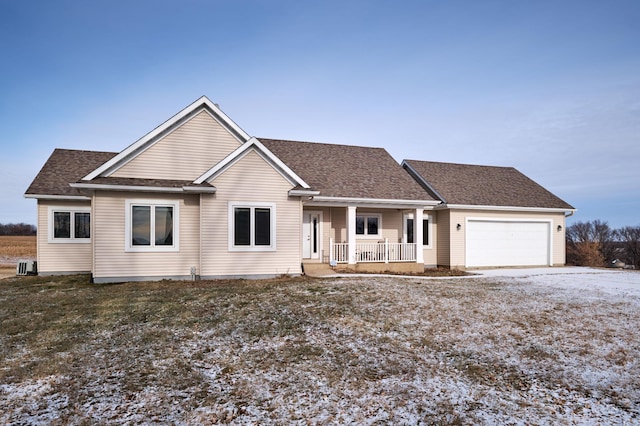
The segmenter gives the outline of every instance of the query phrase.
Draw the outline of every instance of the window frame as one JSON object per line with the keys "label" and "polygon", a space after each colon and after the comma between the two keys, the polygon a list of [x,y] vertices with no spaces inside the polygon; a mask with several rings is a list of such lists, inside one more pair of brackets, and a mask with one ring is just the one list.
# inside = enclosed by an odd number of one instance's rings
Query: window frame
{"label": "window frame", "polygon": [[[52,206],[48,208],[48,242],[56,244],[65,243],[75,243],[86,244],[91,243],[93,231],[92,226],[92,214],[91,207],[74,207]],[[54,220],[55,213],[70,213],[70,219],[69,224],[70,228],[69,233],[70,237],[66,238],[56,238],[54,234],[55,230],[55,218]],[[75,236],[75,217],[76,213],[88,213],[90,222],[89,231],[90,236],[87,238],[79,238]]]}
{"label": "window frame", "polygon": [[[356,228],[356,238],[360,238],[367,239],[367,238],[374,239],[381,239],[383,234],[382,233],[382,214],[378,213],[361,213],[356,215],[356,219],[355,217],[356,222],[354,225]],[[368,218],[376,218],[378,222],[378,234],[368,234]],[[359,217],[364,218],[364,233],[362,234],[357,233],[357,222]]]}
{"label": "window frame", "polygon": [[[267,202],[252,202],[230,201],[228,204],[228,250],[231,252],[259,252],[276,251],[277,246],[276,241],[276,204]],[[256,236],[255,231],[255,213],[256,209],[270,209],[270,215],[269,220],[270,228],[270,245],[255,245]],[[250,210],[249,219],[249,245],[235,245],[235,208],[246,208]]]}
{"label": "window frame", "polygon": [[[423,217],[423,248],[432,248],[432,242],[433,238],[432,233],[433,227],[432,229],[433,220],[432,215],[427,215],[426,213]],[[425,230],[427,232],[428,242],[424,241],[424,234]],[[424,221],[427,221],[426,227],[425,225]]]}
{"label": "window frame", "polygon": [[[180,200],[133,199],[125,200],[125,252],[177,252],[180,250],[179,243],[179,229],[180,227],[179,212]],[[155,207],[173,207],[172,245],[156,245],[155,240]],[[133,211],[133,207],[150,207],[150,238],[149,245],[136,245],[132,244],[133,231],[132,227]]]}
{"label": "window frame", "polygon": [[[432,249],[433,233],[433,215],[424,213],[423,216],[423,249]],[[408,241],[408,232],[407,219],[414,220],[414,213],[405,213],[403,221],[403,241]],[[426,230],[429,241],[425,242],[424,239],[424,234]],[[427,222],[425,227],[425,221]],[[415,222],[414,224],[414,230],[415,228]]]}

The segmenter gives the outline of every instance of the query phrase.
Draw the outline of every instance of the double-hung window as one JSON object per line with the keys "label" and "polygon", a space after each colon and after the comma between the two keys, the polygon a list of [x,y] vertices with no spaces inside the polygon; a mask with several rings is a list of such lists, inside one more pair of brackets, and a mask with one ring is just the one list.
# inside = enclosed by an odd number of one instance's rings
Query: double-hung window
{"label": "double-hung window", "polygon": [[63,243],[67,242],[80,243],[89,243],[91,237],[90,208],[77,208],[73,209],[59,208],[49,208],[49,242],[56,243]]}
{"label": "double-hung window", "polygon": [[272,251],[276,250],[275,231],[276,206],[272,203],[234,202],[229,202],[229,251]]}
{"label": "double-hung window", "polygon": [[380,229],[380,221],[381,223],[380,215],[356,215],[356,235],[363,236],[375,237],[377,238],[381,236]]}
{"label": "double-hung window", "polygon": [[126,205],[126,251],[179,251],[178,236],[178,217],[179,203],[175,201],[147,201],[127,200]]}

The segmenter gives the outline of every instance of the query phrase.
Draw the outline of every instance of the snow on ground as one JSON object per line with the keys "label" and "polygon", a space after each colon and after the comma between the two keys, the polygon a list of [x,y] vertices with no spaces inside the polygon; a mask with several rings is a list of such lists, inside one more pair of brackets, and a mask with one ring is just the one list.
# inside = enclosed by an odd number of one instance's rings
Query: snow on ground
{"label": "snow on ground", "polygon": [[525,281],[540,285],[559,288],[570,288],[578,290],[588,290],[605,292],[612,295],[640,297],[640,271],[631,270],[609,269],[582,267],[557,267],[553,268],[498,269],[478,271],[473,272],[484,277],[509,277],[521,282]]}
{"label": "snow on ground", "polygon": [[[167,424],[550,424],[640,424],[640,276],[639,272],[582,268],[538,268],[477,271],[477,276],[452,279],[437,279],[364,276],[282,283],[256,292],[230,290],[228,295],[192,292],[182,302],[187,320],[167,326],[160,315],[144,314],[145,322],[127,322],[96,332],[93,338],[80,346],[84,353],[55,354],[66,366],[65,374],[49,375],[0,384],[0,423],[19,424],[79,423],[132,424],[148,423]],[[29,354],[21,351],[22,362],[28,363]]]}

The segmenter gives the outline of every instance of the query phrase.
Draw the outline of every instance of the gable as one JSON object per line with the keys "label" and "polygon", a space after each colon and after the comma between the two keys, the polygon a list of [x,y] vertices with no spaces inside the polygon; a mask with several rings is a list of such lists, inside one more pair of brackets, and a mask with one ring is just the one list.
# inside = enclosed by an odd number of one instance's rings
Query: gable
{"label": "gable", "polygon": [[240,146],[241,142],[215,119],[207,110],[201,110],[190,119],[169,133],[162,137],[142,152],[114,172],[109,176],[116,177],[156,179],[188,180],[192,181]]}
{"label": "gable", "polygon": [[216,197],[220,198],[242,200],[251,200],[255,199],[268,200],[287,198],[292,185],[281,173],[252,148],[247,153],[209,181],[213,185],[217,188]]}

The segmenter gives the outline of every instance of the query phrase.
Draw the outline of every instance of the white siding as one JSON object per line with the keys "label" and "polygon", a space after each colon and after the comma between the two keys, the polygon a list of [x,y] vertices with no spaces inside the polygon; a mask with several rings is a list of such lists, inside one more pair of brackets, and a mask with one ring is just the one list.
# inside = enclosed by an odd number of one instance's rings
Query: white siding
{"label": "white siding", "polygon": [[[149,194],[113,192],[100,194],[94,198],[94,213],[93,218],[95,255],[94,278],[98,281],[115,277],[134,278],[188,277],[192,266],[199,266],[199,195],[188,195],[178,196],[167,194]],[[127,199],[146,200],[179,200],[179,252],[125,252],[126,235],[125,224],[125,204]]]}
{"label": "white siding", "polygon": [[[300,198],[288,197],[288,192],[293,186],[255,152],[251,151],[227,170],[211,182],[217,189],[217,193],[202,195],[202,273],[203,277],[262,275],[297,274],[301,273],[301,236],[302,208]],[[276,251],[252,251],[229,251],[229,230],[230,222],[228,207],[230,201],[239,202],[260,202],[276,204]]]}
{"label": "white siding", "polygon": [[115,172],[112,176],[119,177],[184,180],[194,180],[208,170],[242,144],[223,127],[207,112],[202,111],[187,122],[154,144]]}
{"label": "white siding", "polygon": [[446,210],[439,210],[434,212],[438,226],[437,234],[435,235],[434,244],[436,246],[437,264],[443,266],[450,266],[451,253],[450,249],[451,243],[451,236],[452,230],[451,226],[450,211]]}
{"label": "white siding", "polygon": [[[38,200],[37,249],[38,271],[43,274],[60,273],[90,272],[92,264],[92,243],[49,243],[49,207],[64,209],[85,208],[90,207],[91,203],[88,201],[60,201]],[[91,219],[93,222],[93,214]]]}

